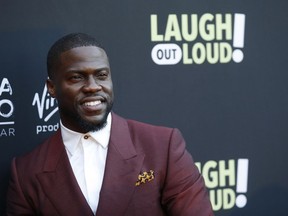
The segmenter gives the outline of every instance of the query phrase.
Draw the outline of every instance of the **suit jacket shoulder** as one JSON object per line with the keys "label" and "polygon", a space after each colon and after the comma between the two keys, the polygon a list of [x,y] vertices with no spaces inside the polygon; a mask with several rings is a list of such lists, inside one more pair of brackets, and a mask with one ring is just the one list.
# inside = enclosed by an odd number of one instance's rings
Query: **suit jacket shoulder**
{"label": "suit jacket shoulder", "polygon": [[[42,171],[44,167],[48,167],[53,165],[49,163],[57,164],[59,157],[63,154],[65,149],[62,141],[60,129],[57,132],[48,138],[34,149],[30,152],[14,159],[19,171],[23,170],[26,175],[24,176],[29,176],[31,171],[32,172]],[[48,160],[48,163],[47,161],[47,157],[51,157],[49,156],[53,156],[53,160]]]}

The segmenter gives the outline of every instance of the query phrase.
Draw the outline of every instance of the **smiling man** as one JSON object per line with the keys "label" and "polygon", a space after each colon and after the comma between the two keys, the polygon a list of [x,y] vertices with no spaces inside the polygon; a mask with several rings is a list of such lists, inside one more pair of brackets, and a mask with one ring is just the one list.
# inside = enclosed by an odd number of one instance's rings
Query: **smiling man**
{"label": "smiling man", "polygon": [[62,123],[72,130],[83,133],[98,130],[105,126],[107,117],[112,108],[113,102],[113,86],[111,76],[110,68],[107,55],[103,49],[95,46],[86,46],[84,47],[75,47],[63,52],[57,59],[53,59],[54,54],[53,53],[48,56],[48,74],[51,78],[47,80],[47,84],[48,90],[51,96],[56,98],[58,102],[59,110]]}
{"label": "smiling man", "polygon": [[183,216],[209,216],[213,214],[207,191],[203,179],[195,165],[191,156],[185,148],[185,142],[178,129],[155,126],[123,118],[112,112],[113,101],[114,97],[110,66],[106,52],[93,37],[80,33],[66,35],[57,41],[50,49],[47,59],[48,78],[47,83],[48,90],[51,96],[57,98],[61,122],[61,126],[59,130],[29,154],[13,159],[7,201],[7,215],[50,215],[77,216],[81,215],[114,216],[122,215],[131,216],[143,216],[147,215],[160,216],[168,215]]}

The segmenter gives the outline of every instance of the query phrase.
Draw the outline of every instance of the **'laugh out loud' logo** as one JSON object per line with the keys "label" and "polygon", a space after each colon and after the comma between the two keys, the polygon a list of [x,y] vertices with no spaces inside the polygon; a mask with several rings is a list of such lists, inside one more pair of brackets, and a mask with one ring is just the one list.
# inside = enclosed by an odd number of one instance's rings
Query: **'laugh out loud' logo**
{"label": "'laugh out loud' logo", "polygon": [[[165,22],[155,14],[150,15],[151,35],[151,41],[157,43],[153,48],[151,52],[152,61],[159,65],[174,65],[178,63],[182,60],[183,64],[202,64],[206,62],[213,64],[219,63],[222,64],[228,63],[232,60],[237,63],[242,62],[244,55],[242,50],[244,47],[245,14],[215,14],[207,13],[202,15],[194,14],[189,15],[185,14],[178,15],[174,14],[169,14],[167,19]],[[232,19],[234,16],[234,24],[233,26]]]}
{"label": "'laugh out loud' logo", "polygon": [[247,203],[247,199],[245,193],[247,193],[248,181],[248,172],[249,160],[245,158],[242,158],[237,160],[233,159],[227,161],[223,160],[217,161],[212,160],[204,163],[197,162],[196,165],[202,174],[202,175],[205,180],[206,187],[208,188],[211,202],[214,211],[218,211],[222,209],[227,210],[232,208],[236,205],[239,209],[245,207]]}

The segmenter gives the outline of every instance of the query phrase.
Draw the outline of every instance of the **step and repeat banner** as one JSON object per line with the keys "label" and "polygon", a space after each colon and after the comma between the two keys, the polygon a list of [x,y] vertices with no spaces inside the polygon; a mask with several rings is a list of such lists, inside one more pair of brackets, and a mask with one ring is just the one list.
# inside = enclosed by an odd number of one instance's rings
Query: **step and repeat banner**
{"label": "step and repeat banner", "polygon": [[59,128],[59,119],[57,101],[48,95],[45,83],[46,75],[46,58],[47,52],[53,42],[65,34],[73,32],[84,32],[95,36],[106,48],[110,60],[116,98],[114,108],[115,112],[125,117],[153,124],[179,128],[186,140],[188,150],[193,156],[196,164],[203,176],[210,195],[210,199],[216,216],[244,216],[287,215],[288,209],[288,80],[287,68],[288,58],[287,36],[288,32],[288,2],[283,0],[254,2],[246,0],[217,0],[139,1],[125,0],[118,2],[99,2],[91,0],[49,1],[43,2],[28,0],[26,1],[0,1],[0,8],[0,163],[0,214],[4,213],[6,192],[12,158],[28,152],[44,140]]}

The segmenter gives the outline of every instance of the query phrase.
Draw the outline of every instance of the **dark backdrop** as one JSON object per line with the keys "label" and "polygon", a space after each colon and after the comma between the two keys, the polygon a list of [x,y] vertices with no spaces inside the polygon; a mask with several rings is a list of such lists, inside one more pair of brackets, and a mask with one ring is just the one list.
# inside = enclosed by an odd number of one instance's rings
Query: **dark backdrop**
{"label": "dark backdrop", "polygon": [[[0,213],[4,213],[5,199],[11,159],[32,149],[58,128],[58,114],[53,114],[57,104],[45,91],[44,87],[46,76],[46,53],[52,43],[64,34],[72,32],[84,32],[96,36],[106,47],[110,59],[116,97],[114,111],[122,116],[154,124],[180,128],[187,142],[187,147],[193,156],[205,178],[216,215],[244,215],[248,216],[287,215],[288,205],[288,174],[287,170],[288,158],[287,112],[288,108],[287,65],[288,4],[285,0],[267,1],[194,0],[186,1],[135,1],[127,0],[110,2],[106,1],[99,2],[91,0],[9,1],[1,0],[0,5],[0,143],[1,150],[0,165]],[[245,17],[243,43],[240,49],[244,56],[243,60],[237,63],[233,60],[231,52],[238,48],[232,44],[236,37],[234,27],[242,29],[239,24],[235,25],[235,13]],[[161,48],[157,50],[158,57],[163,62],[166,56],[167,64],[156,64],[151,55],[152,49],[157,45]],[[188,32],[199,32],[196,38],[189,40],[183,36],[185,28]],[[151,23],[151,15],[156,15],[158,22]],[[207,55],[217,58],[214,63],[208,60]],[[163,40],[155,41],[154,35],[163,36]],[[192,59],[193,63],[185,63],[184,59]],[[229,46],[223,52],[218,47]],[[188,20],[185,24],[184,17],[188,15]],[[181,60],[172,64],[175,59]],[[246,166],[242,166],[243,160]]]}

